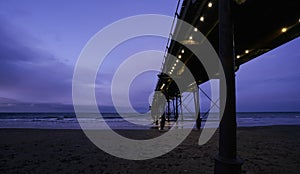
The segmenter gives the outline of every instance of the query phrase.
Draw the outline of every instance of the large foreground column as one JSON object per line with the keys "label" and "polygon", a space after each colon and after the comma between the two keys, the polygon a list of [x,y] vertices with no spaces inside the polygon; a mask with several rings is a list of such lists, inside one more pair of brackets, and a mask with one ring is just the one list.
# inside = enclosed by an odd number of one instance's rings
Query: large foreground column
{"label": "large foreground column", "polygon": [[[220,79],[220,86],[227,85],[227,99],[222,98],[220,99],[221,105],[225,102],[224,114],[220,124],[219,141],[219,153],[215,160],[215,174],[237,174],[241,173],[241,169],[242,161],[238,158],[236,153],[237,149],[236,140],[236,108],[235,79],[234,62],[233,31],[233,26],[232,13],[231,6],[234,0],[219,0],[219,54],[224,70],[226,81]],[[223,96],[222,94],[219,96]]]}

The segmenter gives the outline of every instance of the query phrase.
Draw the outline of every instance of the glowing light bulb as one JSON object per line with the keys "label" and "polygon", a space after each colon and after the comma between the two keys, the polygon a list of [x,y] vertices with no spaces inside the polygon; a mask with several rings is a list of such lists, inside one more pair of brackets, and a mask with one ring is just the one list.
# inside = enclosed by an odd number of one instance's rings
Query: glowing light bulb
{"label": "glowing light bulb", "polygon": [[180,55],[178,55],[178,58],[181,59],[183,57]]}
{"label": "glowing light bulb", "polygon": [[200,21],[204,22],[204,17],[202,15],[200,18]]}
{"label": "glowing light bulb", "polygon": [[283,33],[287,31],[287,28],[285,27],[281,29],[281,33],[282,31]]}
{"label": "glowing light bulb", "polygon": [[213,4],[211,3],[213,2],[209,2],[208,5],[209,8],[211,8]]}
{"label": "glowing light bulb", "polygon": [[182,54],[185,52],[183,48],[181,51]]}
{"label": "glowing light bulb", "polygon": [[197,32],[199,30],[196,28],[194,28],[194,32]]}
{"label": "glowing light bulb", "polygon": [[245,50],[245,53],[248,54],[249,52],[249,50]]}
{"label": "glowing light bulb", "polygon": [[235,56],[237,57],[238,60],[240,57],[240,55]]}
{"label": "glowing light bulb", "polygon": [[177,59],[176,62],[177,63],[180,61]]}
{"label": "glowing light bulb", "polygon": [[194,38],[191,36],[189,36],[189,40],[192,40]]}

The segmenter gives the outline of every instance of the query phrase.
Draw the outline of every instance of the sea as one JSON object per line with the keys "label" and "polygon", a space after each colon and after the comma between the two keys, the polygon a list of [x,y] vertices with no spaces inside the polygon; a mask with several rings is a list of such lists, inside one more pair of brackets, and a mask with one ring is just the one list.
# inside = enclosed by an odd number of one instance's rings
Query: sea
{"label": "sea", "polygon": [[[87,117],[81,118],[76,117],[76,113],[0,113],[0,128],[19,128],[42,129],[81,129],[81,128],[82,124],[89,125],[90,129],[95,128],[105,129],[109,128],[106,125],[113,129],[148,129],[155,128],[155,125],[149,113],[147,114],[132,114],[128,113],[124,114],[112,113],[102,113],[100,118],[94,114],[87,114],[86,113]],[[237,123],[238,127],[252,127],[261,126],[284,125],[300,125],[300,112],[244,112],[242,113],[237,113]],[[213,127],[218,126],[219,121],[218,117],[213,119],[203,119],[202,123],[202,127],[206,126],[207,127]],[[179,121],[185,122],[185,125],[194,126],[194,119],[190,116],[185,117],[181,117]],[[81,125],[80,127],[79,121]]]}

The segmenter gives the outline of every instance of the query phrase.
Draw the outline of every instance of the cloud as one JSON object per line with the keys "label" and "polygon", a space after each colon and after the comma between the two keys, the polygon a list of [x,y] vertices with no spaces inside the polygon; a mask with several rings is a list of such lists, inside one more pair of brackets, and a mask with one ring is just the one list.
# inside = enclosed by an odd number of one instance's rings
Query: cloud
{"label": "cloud", "polygon": [[[5,38],[0,40],[0,97],[3,97],[0,101],[1,104],[0,111],[41,111],[46,110],[48,111],[52,109],[57,110],[70,110],[70,105],[72,102],[72,85],[73,67],[62,62],[63,58],[57,58],[50,53],[45,51],[48,48],[43,48],[43,41],[41,41],[28,34],[20,28],[15,26],[0,16],[0,25],[5,27],[0,27],[0,38]],[[101,72],[98,74],[95,87],[98,103],[105,111],[112,110],[111,90],[110,86],[113,75],[113,72]],[[156,78],[155,81],[142,80],[145,82],[136,82],[133,88],[134,92],[131,99],[135,108],[148,108],[148,95],[153,89],[148,87],[156,84]],[[86,69],[85,73],[90,74],[90,69]],[[93,88],[94,84],[85,84]],[[151,77],[156,77],[156,75],[151,73]],[[145,79],[151,79],[149,75]],[[122,94],[119,100],[123,100]],[[122,82],[117,84],[121,86]],[[151,90],[143,90],[147,88]],[[108,65],[113,67],[113,64]]]}
{"label": "cloud", "polygon": [[300,39],[298,38],[293,41],[283,45],[279,48],[275,49],[270,52],[259,57],[242,66],[237,73],[237,107],[239,111],[252,111],[250,110],[259,111],[300,111],[300,106],[299,100],[300,96],[299,89],[300,84],[299,65],[299,57],[298,50]]}
{"label": "cloud", "polygon": [[39,42],[32,43],[38,40],[34,38],[30,39],[30,36],[25,34],[21,29],[17,28],[0,16],[0,25],[5,27],[0,27],[0,82],[1,80],[0,89],[0,96],[3,97],[13,98],[24,101],[45,102],[71,102],[71,93],[72,67],[61,62],[51,54],[40,49]]}

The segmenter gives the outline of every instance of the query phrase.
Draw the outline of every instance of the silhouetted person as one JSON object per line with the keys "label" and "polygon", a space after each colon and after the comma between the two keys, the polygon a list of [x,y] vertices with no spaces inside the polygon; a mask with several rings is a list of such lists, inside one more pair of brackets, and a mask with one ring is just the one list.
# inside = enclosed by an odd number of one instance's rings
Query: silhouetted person
{"label": "silhouetted person", "polygon": [[160,126],[160,130],[163,130],[165,125],[166,118],[164,117],[166,117],[165,114],[166,116],[165,111],[161,117]]}
{"label": "silhouetted person", "polygon": [[200,114],[199,112],[196,120],[196,125],[197,129],[200,129],[201,128],[201,124],[202,120],[200,116]]}

